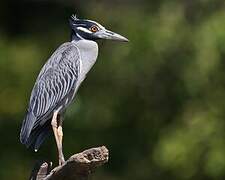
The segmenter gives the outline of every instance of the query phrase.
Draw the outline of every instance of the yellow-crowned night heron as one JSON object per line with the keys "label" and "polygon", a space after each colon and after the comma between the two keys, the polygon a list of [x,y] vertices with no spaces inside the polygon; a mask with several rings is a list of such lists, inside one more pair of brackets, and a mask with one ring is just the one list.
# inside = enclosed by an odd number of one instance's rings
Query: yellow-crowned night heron
{"label": "yellow-crowned night heron", "polygon": [[59,160],[60,165],[65,162],[62,150],[62,139],[63,135],[62,130],[62,117],[65,111],[65,110],[74,98],[79,87],[88,72],[95,63],[98,55],[98,46],[95,40],[100,39],[108,39],[127,42],[129,40],[120,35],[105,29],[104,27],[95,21],[80,19],[73,15],[69,20],[72,31],[71,42],[67,42],[61,45],[52,55],[45,64],[39,74],[36,81],[31,94],[29,105],[25,118],[24,118],[21,130],[20,137],[21,142],[28,147],[32,147],[36,151],[37,151],[52,128],[54,133],[58,150]]}

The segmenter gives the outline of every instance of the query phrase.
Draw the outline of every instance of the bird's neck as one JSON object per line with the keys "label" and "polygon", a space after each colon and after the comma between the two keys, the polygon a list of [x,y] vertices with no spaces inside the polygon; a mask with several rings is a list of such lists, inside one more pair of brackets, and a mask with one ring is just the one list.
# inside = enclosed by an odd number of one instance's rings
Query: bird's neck
{"label": "bird's neck", "polygon": [[78,41],[83,39],[80,35],[73,30],[72,29],[71,36],[71,41]]}

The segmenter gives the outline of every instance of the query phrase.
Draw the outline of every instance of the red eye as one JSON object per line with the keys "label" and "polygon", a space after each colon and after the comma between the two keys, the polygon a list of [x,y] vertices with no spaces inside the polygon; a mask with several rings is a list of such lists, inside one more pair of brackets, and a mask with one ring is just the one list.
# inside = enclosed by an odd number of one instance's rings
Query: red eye
{"label": "red eye", "polygon": [[93,26],[89,29],[93,32],[97,32],[98,31],[98,27],[97,26]]}

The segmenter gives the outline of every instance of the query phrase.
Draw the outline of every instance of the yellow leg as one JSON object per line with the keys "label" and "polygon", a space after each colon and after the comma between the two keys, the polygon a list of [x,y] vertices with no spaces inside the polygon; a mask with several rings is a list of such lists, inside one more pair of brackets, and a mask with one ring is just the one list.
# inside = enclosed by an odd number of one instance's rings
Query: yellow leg
{"label": "yellow leg", "polygon": [[57,130],[58,130],[59,145],[58,149],[59,155],[59,159],[61,162],[62,165],[65,161],[62,149],[63,134],[62,127],[62,119],[60,119],[59,125]]}
{"label": "yellow leg", "polygon": [[57,120],[59,110],[58,110],[53,113],[53,117],[51,123],[55,138],[57,146],[59,159],[59,165],[61,165],[65,162],[62,150],[62,140],[63,136],[62,127],[62,122],[60,118],[59,125],[58,127]]}

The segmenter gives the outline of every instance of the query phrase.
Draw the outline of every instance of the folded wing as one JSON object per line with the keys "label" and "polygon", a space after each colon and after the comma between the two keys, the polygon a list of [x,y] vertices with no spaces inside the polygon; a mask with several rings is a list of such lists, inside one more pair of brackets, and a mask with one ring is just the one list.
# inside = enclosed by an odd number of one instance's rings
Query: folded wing
{"label": "folded wing", "polygon": [[[72,43],[65,43],[56,50],[55,52],[46,63],[42,69],[38,77],[34,86],[31,94],[29,107],[26,115],[23,122],[20,135],[20,139],[22,143],[28,146],[35,140],[37,140],[38,136],[43,134],[41,130],[49,119],[55,109],[61,106],[66,106],[68,102],[67,98],[74,94],[80,71],[80,60],[79,51],[77,47]],[[30,136],[33,138],[29,140],[29,137],[33,130],[36,137]]]}

